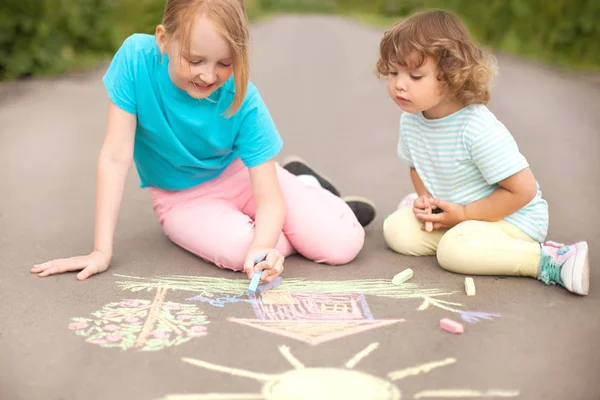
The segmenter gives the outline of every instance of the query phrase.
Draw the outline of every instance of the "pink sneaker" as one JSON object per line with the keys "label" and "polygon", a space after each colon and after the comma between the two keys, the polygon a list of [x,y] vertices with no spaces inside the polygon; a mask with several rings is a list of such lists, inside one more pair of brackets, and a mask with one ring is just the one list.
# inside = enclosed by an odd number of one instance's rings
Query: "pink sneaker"
{"label": "pink sneaker", "polygon": [[400,202],[397,207],[397,209],[408,207],[413,207],[414,203],[414,202],[418,197],[417,193],[411,193],[407,195],[406,195]]}
{"label": "pink sneaker", "polygon": [[550,241],[542,244],[540,266],[538,275],[538,279],[547,284],[559,284],[567,289],[571,292],[581,295],[587,295],[589,291],[589,270],[588,247],[587,242],[579,242],[572,245],[566,245]]}

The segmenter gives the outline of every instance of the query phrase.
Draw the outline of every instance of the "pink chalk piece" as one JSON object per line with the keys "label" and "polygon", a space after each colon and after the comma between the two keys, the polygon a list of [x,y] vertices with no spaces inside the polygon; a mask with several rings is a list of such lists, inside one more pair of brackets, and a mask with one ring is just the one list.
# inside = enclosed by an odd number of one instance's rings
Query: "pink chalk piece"
{"label": "pink chalk piece", "polygon": [[461,334],[465,331],[463,325],[447,318],[445,318],[440,320],[440,328],[449,332],[457,334]]}

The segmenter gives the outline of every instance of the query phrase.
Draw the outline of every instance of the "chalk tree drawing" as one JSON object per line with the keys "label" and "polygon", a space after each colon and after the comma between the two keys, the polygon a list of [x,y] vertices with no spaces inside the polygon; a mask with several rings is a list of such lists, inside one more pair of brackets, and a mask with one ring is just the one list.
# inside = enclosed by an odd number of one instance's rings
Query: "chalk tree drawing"
{"label": "chalk tree drawing", "polygon": [[115,347],[123,350],[134,349],[145,351],[154,351],[184,343],[194,338],[205,336],[208,332],[205,326],[208,322],[204,314],[194,304],[182,304],[164,301],[168,289],[158,284],[154,301],[130,299],[109,303],[100,310],[92,313],[93,318],[72,318],[69,328],[74,331],[77,335],[85,337],[87,342],[99,345],[103,347]]}
{"label": "chalk tree drawing", "polygon": [[[269,374],[228,367],[192,358],[182,358],[182,361],[201,368],[234,376],[253,379],[263,385],[259,393],[217,393],[195,394],[173,394],[166,396],[164,400],[200,400],[235,399],[240,400],[265,399],[282,399],[293,400],[298,399],[327,400],[331,399],[360,400],[376,399],[381,400],[398,400],[402,398],[402,392],[393,382],[412,376],[430,373],[435,370],[455,364],[457,360],[453,358],[430,362],[417,366],[391,372],[387,374],[387,379],[356,371],[355,366],[372,352],[378,348],[379,343],[372,343],[343,364],[345,368],[323,367],[306,367],[302,362],[295,358],[287,346],[279,346],[278,350],[294,369],[278,374]],[[448,389],[426,390],[414,394],[413,399],[432,398],[515,398],[521,393],[517,390],[498,390],[492,389],[483,391],[466,388],[452,388]]]}

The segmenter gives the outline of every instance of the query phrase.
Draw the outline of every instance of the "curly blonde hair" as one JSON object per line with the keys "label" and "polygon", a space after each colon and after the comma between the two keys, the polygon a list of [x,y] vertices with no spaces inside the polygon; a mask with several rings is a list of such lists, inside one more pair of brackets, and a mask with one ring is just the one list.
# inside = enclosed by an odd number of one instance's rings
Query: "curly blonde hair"
{"label": "curly blonde hair", "polygon": [[437,64],[440,79],[452,96],[465,105],[474,104],[486,104],[490,98],[490,86],[496,71],[495,61],[491,55],[483,50],[470,36],[466,27],[460,19],[450,12],[443,10],[429,10],[416,13],[396,24],[384,34],[380,44],[380,57],[377,63],[376,69],[378,77],[389,75],[390,67],[395,66],[410,69],[416,69],[423,65],[429,57],[433,58]]}

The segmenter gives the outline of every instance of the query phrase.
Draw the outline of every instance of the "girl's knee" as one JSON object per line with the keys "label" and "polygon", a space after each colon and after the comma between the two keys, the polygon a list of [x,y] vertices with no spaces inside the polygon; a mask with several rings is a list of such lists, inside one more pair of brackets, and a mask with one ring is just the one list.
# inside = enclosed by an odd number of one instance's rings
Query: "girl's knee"
{"label": "girl's knee", "polygon": [[333,265],[340,265],[349,263],[354,260],[363,247],[365,238],[365,232],[363,227],[357,223],[346,224],[326,227],[322,227],[317,234],[314,232],[303,232],[302,234],[288,235],[287,238],[295,249],[305,257],[315,262]]}
{"label": "girl's knee", "polygon": [[357,223],[356,226],[337,232],[332,232],[324,236],[327,240],[318,241],[315,245],[318,249],[311,258],[316,261],[332,265],[340,265],[347,264],[354,260],[363,247],[365,238],[364,228]]}
{"label": "girl's knee", "polygon": [[453,245],[451,238],[447,236],[449,232],[443,236],[438,245],[436,256],[439,264],[442,268],[448,271],[455,272],[455,256],[454,258],[456,252]]}
{"label": "girl's knee", "polygon": [[327,259],[326,263],[332,265],[342,265],[347,264],[354,260],[364,246],[364,229],[361,234],[356,233],[346,238],[342,241],[339,241],[326,257]]}
{"label": "girl's knee", "polygon": [[245,262],[246,254],[245,247],[244,250],[238,249],[233,250],[229,251],[223,251],[219,253],[214,254],[214,259],[209,261],[221,268],[236,271],[242,271]]}
{"label": "girl's knee", "polygon": [[401,208],[386,218],[383,225],[384,240],[391,249],[398,253],[406,255],[412,255],[416,253],[415,229],[420,229],[419,224],[410,208]]}
{"label": "girl's knee", "polygon": [[201,258],[206,261],[214,264],[221,268],[237,271],[243,270],[246,253],[252,242],[253,236],[253,228],[251,224],[241,225],[239,229],[222,231],[206,229],[202,231],[201,227],[195,227],[191,228],[188,220],[177,215],[172,215],[163,222],[163,230],[166,236],[174,243],[185,250]]}
{"label": "girl's knee", "polygon": [[441,239],[438,244],[437,251],[437,260],[441,267],[448,271],[458,273],[462,273],[466,261],[465,258],[469,257],[465,239],[468,235],[471,232],[478,227],[480,221],[465,221],[448,230]]}

